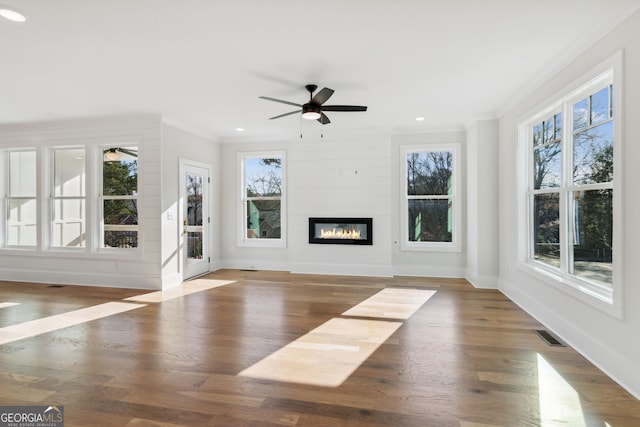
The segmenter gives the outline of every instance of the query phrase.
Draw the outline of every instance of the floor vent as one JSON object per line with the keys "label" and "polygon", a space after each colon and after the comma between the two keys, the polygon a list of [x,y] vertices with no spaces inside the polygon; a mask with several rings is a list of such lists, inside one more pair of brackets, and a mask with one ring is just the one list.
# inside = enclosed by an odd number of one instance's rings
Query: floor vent
{"label": "floor vent", "polygon": [[47,287],[51,288],[62,288],[65,286],[63,285],[51,285]]}
{"label": "floor vent", "polygon": [[550,346],[558,346],[565,347],[566,345],[560,341],[553,335],[549,332],[545,330],[534,330],[535,333]]}

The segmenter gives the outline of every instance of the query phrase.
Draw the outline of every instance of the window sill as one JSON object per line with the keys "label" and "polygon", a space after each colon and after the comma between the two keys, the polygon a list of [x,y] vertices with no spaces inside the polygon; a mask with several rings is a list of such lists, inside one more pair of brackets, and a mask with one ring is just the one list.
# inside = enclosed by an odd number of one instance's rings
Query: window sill
{"label": "window sill", "polygon": [[564,276],[540,263],[533,261],[521,262],[519,266],[520,270],[532,277],[579,300],[584,303],[601,311],[617,319],[622,320],[623,316],[622,306],[619,298],[614,298],[614,288],[610,289],[571,277]]}

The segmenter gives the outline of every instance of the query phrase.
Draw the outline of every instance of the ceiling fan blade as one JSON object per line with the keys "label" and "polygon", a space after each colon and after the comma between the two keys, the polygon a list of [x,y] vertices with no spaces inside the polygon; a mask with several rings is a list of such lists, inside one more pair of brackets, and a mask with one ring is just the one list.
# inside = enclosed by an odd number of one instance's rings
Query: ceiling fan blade
{"label": "ceiling fan blade", "polygon": [[258,98],[262,99],[280,103],[296,106],[301,107],[303,106],[300,104],[295,103],[287,101],[277,99],[269,97],[261,96]]}
{"label": "ceiling fan blade", "polygon": [[322,110],[325,111],[333,111],[350,112],[367,111],[367,106],[363,106],[343,105],[328,105],[326,106],[322,106]]}
{"label": "ceiling fan blade", "polygon": [[311,101],[321,105],[325,102],[331,97],[334,92],[334,90],[325,87],[319,91],[312,99]]}
{"label": "ceiling fan blade", "polygon": [[290,115],[303,112],[301,111],[303,110],[298,110],[294,111],[286,113],[272,117],[269,119],[271,120],[279,118]]}
{"label": "ceiling fan blade", "polygon": [[323,113],[321,111],[321,117],[317,119],[317,121],[324,125],[327,124],[331,123],[330,122],[329,118]]}

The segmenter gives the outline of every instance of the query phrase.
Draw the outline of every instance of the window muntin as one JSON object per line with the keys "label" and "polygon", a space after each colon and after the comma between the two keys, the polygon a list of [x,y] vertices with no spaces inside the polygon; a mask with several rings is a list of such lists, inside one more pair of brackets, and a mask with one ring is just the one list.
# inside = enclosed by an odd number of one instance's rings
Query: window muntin
{"label": "window muntin", "polygon": [[85,147],[74,147],[72,148],[56,148],[52,150],[53,172],[51,200],[52,206],[52,228],[51,247],[86,247],[86,196]]}
{"label": "window muntin", "polygon": [[550,283],[572,292],[584,300],[605,308],[601,303],[615,304],[615,310],[619,310],[620,304],[619,296],[614,298],[614,291],[621,288],[614,272],[614,245],[614,220],[617,216],[614,195],[614,148],[616,144],[614,132],[619,126],[614,120],[613,69],[609,69],[567,96],[557,101],[553,110],[549,109],[527,122],[528,154],[531,167],[527,182],[527,203],[529,214],[527,237],[528,245],[527,259],[537,270],[548,272],[543,277]]}
{"label": "window muntin", "polygon": [[284,193],[284,179],[285,173],[284,154],[280,152],[272,152],[270,153],[247,153],[241,156],[242,184],[242,242],[249,245],[268,246],[275,244],[280,246],[284,244],[284,211],[283,207]]}
{"label": "window muntin", "polygon": [[102,156],[102,195],[101,199],[102,219],[102,248],[113,248],[130,249],[138,247],[138,230],[139,224],[138,201],[138,146],[105,147]]}
{"label": "window muntin", "polygon": [[7,157],[8,181],[7,186],[6,209],[7,219],[6,246],[34,247],[37,245],[37,214],[38,210],[37,193],[37,166],[36,149],[26,150],[7,151]]}
{"label": "window muntin", "polygon": [[459,207],[457,198],[459,193],[457,175],[458,150],[457,145],[425,145],[421,146],[402,147],[401,153],[402,167],[404,171],[403,184],[402,222],[403,232],[402,248],[406,250],[459,250],[460,246],[457,234],[460,226]]}

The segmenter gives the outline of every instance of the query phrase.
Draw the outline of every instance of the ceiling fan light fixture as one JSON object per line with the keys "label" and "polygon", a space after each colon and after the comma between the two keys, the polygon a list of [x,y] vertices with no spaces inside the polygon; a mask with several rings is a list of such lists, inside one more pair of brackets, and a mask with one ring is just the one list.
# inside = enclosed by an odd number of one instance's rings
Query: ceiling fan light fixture
{"label": "ceiling fan light fixture", "polygon": [[116,161],[120,160],[120,155],[117,149],[115,148],[111,148],[104,153],[104,159],[107,161]]}
{"label": "ceiling fan light fixture", "polygon": [[302,117],[307,120],[316,120],[320,118],[321,116],[320,110],[320,106],[316,104],[311,103],[307,103],[302,106]]}
{"label": "ceiling fan light fixture", "polygon": [[321,116],[322,115],[318,112],[314,111],[310,111],[302,114],[302,116],[304,119],[311,120],[316,120],[320,118]]}
{"label": "ceiling fan light fixture", "polygon": [[26,17],[22,14],[15,10],[2,7],[0,7],[0,16],[1,16],[8,20],[15,22],[24,22],[26,21]]}

